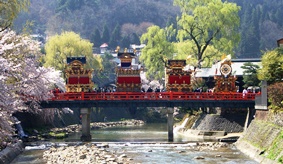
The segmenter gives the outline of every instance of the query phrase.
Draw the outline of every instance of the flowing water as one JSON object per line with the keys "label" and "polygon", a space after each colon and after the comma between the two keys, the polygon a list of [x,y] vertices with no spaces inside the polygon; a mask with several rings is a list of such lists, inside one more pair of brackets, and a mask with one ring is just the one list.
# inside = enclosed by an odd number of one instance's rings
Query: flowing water
{"label": "flowing water", "polygon": [[[92,142],[98,143],[108,143],[110,147],[109,150],[127,154],[127,156],[132,157],[136,163],[145,163],[149,164],[156,163],[176,163],[180,164],[184,163],[189,164],[213,164],[217,163],[222,164],[254,164],[258,163],[249,158],[234,148],[222,148],[219,150],[209,150],[200,151],[191,149],[192,144],[196,144],[196,142],[203,142],[192,138],[187,138],[174,134],[174,142],[167,142],[167,138],[168,134],[167,129],[167,124],[163,123],[164,124],[147,124],[140,126],[133,126],[113,127],[104,129],[92,130],[91,132],[92,138]],[[18,157],[13,163],[35,163],[39,164],[44,163],[41,157],[43,150],[37,150],[30,148],[33,150],[27,150]],[[64,140],[57,140],[51,142],[73,142],[80,142],[79,139],[82,133],[74,133]],[[206,158],[200,160],[194,159],[198,156],[202,156]]]}

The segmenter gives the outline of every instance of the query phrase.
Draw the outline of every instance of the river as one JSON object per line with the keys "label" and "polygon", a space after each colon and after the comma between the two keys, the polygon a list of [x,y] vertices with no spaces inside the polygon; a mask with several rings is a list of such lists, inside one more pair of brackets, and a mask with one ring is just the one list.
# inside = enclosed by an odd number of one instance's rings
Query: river
{"label": "river", "polygon": [[[92,142],[99,144],[100,143],[108,143],[110,147],[109,150],[112,151],[126,154],[132,158],[134,162],[150,164],[154,163],[199,164],[216,164],[214,163],[223,164],[256,164],[258,163],[238,151],[235,147],[225,148],[221,148],[218,150],[202,150],[202,151],[191,149],[191,146],[196,144],[198,142],[203,142],[191,138],[187,138],[174,134],[174,142],[167,142],[167,124],[163,123],[164,124],[147,124],[140,126],[135,126],[113,127],[105,129],[91,130]],[[44,150],[26,150],[11,163],[15,164],[32,163],[40,164],[45,163],[42,159],[42,154]],[[50,141],[53,143],[63,143],[67,142],[69,143],[80,142],[79,139],[82,133],[74,133],[64,140]],[[201,155],[205,159],[195,159],[195,157],[200,157]],[[47,148],[49,143],[46,142]]]}

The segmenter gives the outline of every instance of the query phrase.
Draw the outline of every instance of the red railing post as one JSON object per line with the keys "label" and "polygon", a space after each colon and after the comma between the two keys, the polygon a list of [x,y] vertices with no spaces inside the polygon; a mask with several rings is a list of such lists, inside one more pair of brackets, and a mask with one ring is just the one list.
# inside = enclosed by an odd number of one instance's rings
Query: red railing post
{"label": "red railing post", "polygon": [[81,100],[84,100],[84,92],[81,92]]}

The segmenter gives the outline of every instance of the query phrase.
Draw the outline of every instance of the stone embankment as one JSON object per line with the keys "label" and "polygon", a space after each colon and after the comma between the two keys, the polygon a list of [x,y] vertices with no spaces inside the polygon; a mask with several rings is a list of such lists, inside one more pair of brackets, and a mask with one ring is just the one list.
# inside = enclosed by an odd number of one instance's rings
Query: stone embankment
{"label": "stone embankment", "polygon": [[241,151],[252,158],[261,163],[266,164],[264,163],[272,164],[279,163],[283,163],[283,114],[274,114],[262,111],[257,111],[255,119],[251,123],[248,128],[236,143],[236,147]]}
{"label": "stone embankment", "polygon": [[[198,119],[194,119],[195,121],[194,123],[179,129],[176,133],[183,135],[187,137],[201,139],[208,139],[217,141],[219,138],[224,139],[224,137],[228,134],[240,134],[243,130],[243,126],[244,122],[238,121],[231,121],[228,119],[219,115],[215,114],[201,114]],[[228,137],[227,140],[235,141],[238,137],[239,135],[231,137]]]}
{"label": "stone embankment", "polygon": [[9,145],[4,149],[0,152],[0,163],[3,164],[8,164],[21,153],[24,151],[24,144],[20,141],[17,143],[16,143]]}

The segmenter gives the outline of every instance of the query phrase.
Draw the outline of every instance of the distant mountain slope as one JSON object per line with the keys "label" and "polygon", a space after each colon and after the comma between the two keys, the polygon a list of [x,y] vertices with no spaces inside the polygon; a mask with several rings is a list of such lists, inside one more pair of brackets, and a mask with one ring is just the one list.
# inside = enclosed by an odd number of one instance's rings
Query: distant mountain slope
{"label": "distant mountain slope", "polygon": [[[118,44],[121,45],[127,45],[131,43],[138,43],[139,36],[146,31],[147,27],[153,24],[164,27],[168,24],[176,23],[176,16],[180,13],[179,8],[173,5],[173,0],[143,0],[141,1],[133,0],[49,0],[31,0],[31,5],[29,13],[22,13],[16,21],[14,27],[17,31],[21,31],[24,25],[27,20],[33,21],[33,26],[29,26],[33,33],[38,33],[42,34],[53,35],[62,31],[74,31],[79,34],[84,38],[91,40],[97,48],[103,42],[109,42],[113,47]],[[272,49],[276,47],[276,40],[283,37],[283,0],[259,0],[255,1],[229,0],[229,2],[234,2],[241,6],[241,10],[239,14],[241,19],[241,25],[240,29],[241,37],[241,41],[235,55],[241,57],[260,57],[261,50]]]}

